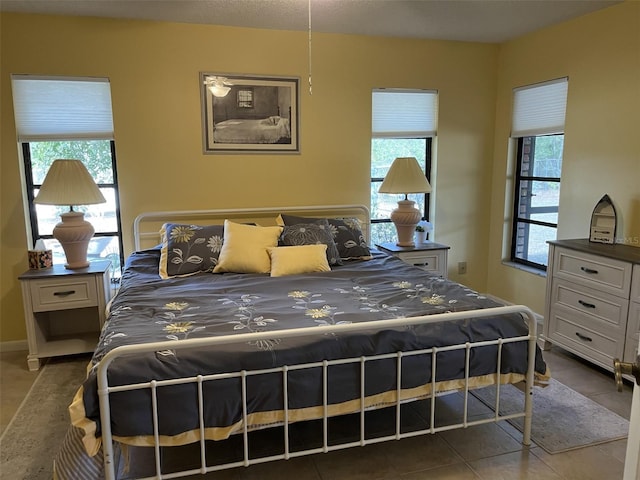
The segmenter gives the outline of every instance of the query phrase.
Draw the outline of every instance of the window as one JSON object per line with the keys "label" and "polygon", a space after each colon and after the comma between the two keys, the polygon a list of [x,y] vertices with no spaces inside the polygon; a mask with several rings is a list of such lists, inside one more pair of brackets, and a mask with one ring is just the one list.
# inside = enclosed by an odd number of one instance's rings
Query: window
{"label": "window", "polygon": [[238,90],[237,95],[237,102],[239,108],[246,108],[250,109],[253,108],[253,89],[248,89],[244,88]]}
{"label": "window", "polygon": [[[397,233],[394,225],[389,218],[393,209],[397,208],[397,201],[402,197],[388,194],[377,193],[395,157],[415,157],[425,172],[428,180],[430,180],[431,160],[431,138],[400,139],[386,138],[373,138],[372,143],[371,166],[371,238],[372,244],[386,242],[397,241]],[[423,214],[423,219],[428,220],[429,204],[429,194],[409,194],[407,198],[416,202],[416,206]]]}
{"label": "window", "polygon": [[534,267],[545,269],[547,265],[548,247],[547,241],[555,239],[557,230],[559,201],[560,177],[564,135],[522,137],[518,139],[518,157],[516,177],[516,190],[514,210],[514,223],[512,243],[512,260]]}
{"label": "window", "polygon": [[[372,135],[371,158],[371,240],[373,244],[394,241],[398,238],[395,228],[390,219],[391,211],[397,207],[397,201],[402,197],[377,193],[395,157],[415,157],[423,168],[427,178],[430,182],[432,138],[436,133],[437,91],[384,89],[374,91],[372,98]],[[429,220],[429,194],[410,194],[408,198],[416,202],[416,207],[423,212],[423,219]]]}
{"label": "window", "polygon": [[106,79],[78,79],[13,75],[12,80],[18,139],[21,144],[24,165],[25,189],[29,211],[29,222],[33,244],[39,239],[43,239],[46,247],[53,250],[54,263],[64,263],[64,251],[52,235],[53,228],[60,220],[59,215],[69,208],[61,206],[35,205],[33,201],[53,161],[59,158],[70,158],[82,160],[108,202],[102,204],[73,207],[85,213],[85,218],[95,227],[95,234],[89,245],[88,260],[111,259],[113,279],[119,279],[123,256],[117,175],[109,83]]}
{"label": "window", "polygon": [[565,78],[514,90],[514,111],[512,135],[517,141],[517,149],[511,247],[511,261],[545,271],[548,264],[548,241],[557,238],[559,198],[564,140],[564,122],[567,93],[567,79]]}

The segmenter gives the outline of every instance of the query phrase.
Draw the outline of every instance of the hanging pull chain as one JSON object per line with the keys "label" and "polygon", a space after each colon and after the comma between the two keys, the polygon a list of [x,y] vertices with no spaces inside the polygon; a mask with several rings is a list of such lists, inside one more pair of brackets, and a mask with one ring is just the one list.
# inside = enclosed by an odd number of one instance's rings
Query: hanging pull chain
{"label": "hanging pull chain", "polygon": [[308,0],[308,76],[309,90],[309,94],[312,95],[312,33],[311,10],[311,0]]}

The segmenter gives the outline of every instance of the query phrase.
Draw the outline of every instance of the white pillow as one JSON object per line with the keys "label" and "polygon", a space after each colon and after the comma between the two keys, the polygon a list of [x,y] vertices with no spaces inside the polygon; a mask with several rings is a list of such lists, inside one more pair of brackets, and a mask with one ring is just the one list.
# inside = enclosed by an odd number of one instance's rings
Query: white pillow
{"label": "white pillow", "polygon": [[267,249],[277,246],[279,237],[283,228],[278,226],[268,227],[241,224],[225,220],[224,225],[224,238],[217,265],[213,270],[214,273],[230,272],[241,273],[269,273],[271,268],[271,260]]}

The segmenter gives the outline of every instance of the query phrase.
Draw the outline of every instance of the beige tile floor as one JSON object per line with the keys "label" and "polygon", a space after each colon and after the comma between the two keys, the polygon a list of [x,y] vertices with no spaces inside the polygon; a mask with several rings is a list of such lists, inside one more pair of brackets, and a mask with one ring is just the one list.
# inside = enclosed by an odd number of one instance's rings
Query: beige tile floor
{"label": "beige tile floor", "polygon": [[[520,444],[521,434],[507,423],[503,422],[499,425],[491,424],[474,427],[464,430],[447,432],[341,451],[210,474],[205,478],[215,480],[241,479],[245,480],[295,478],[301,480],[444,480],[488,479],[493,480],[533,479],[540,480],[614,480],[622,478],[626,441],[622,440],[553,455],[548,454],[538,446],[524,447]],[[592,366],[569,353],[557,348],[544,353],[554,378],[624,417],[629,418],[632,390],[626,383],[622,393],[616,391],[612,374]],[[38,372],[28,372],[26,365],[26,352],[2,352],[0,358],[0,432],[4,430],[28,391]]]}

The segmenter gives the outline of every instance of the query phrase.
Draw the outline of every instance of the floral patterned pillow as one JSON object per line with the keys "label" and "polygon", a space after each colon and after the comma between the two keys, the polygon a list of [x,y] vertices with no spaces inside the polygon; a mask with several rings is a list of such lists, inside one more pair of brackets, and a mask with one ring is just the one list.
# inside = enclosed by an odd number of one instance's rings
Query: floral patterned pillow
{"label": "floral patterned pillow", "polygon": [[283,246],[299,246],[306,245],[323,244],[327,246],[326,254],[329,265],[342,265],[340,254],[332,235],[330,226],[326,220],[322,221],[318,219],[317,223],[302,223],[284,226],[280,239],[279,244]]}
{"label": "floral patterned pillow", "polygon": [[187,276],[202,272],[211,272],[217,264],[223,242],[224,234],[223,225],[204,226],[166,223],[161,227],[162,244],[159,271],[160,277],[164,279],[179,276]]}
{"label": "floral patterned pillow", "polygon": [[370,249],[364,236],[359,219],[355,218],[328,218],[328,219],[308,217],[302,217],[285,214],[281,214],[277,221],[284,225],[292,225],[300,223],[321,223],[327,220],[340,256],[341,260],[367,260],[372,258]]}

